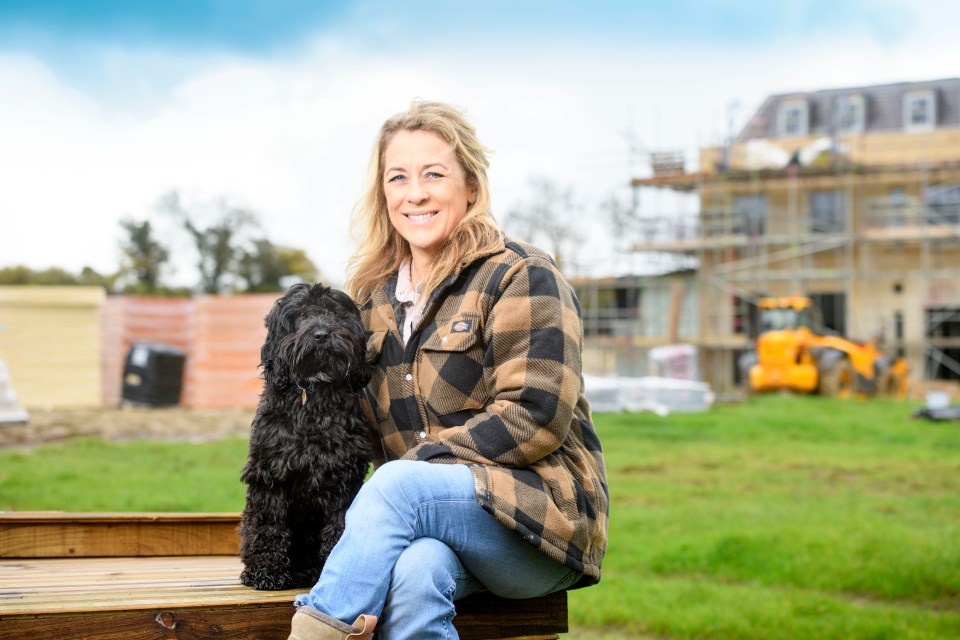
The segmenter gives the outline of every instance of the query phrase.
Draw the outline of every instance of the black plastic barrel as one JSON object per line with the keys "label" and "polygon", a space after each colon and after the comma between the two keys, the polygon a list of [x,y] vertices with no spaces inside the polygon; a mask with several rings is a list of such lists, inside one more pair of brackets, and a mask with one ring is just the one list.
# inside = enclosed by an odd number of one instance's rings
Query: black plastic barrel
{"label": "black plastic barrel", "polygon": [[122,391],[122,402],[149,407],[174,406],[179,404],[183,382],[183,375],[186,357],[183,351],[172,346],[155,343],[134,343],[129,350],[124,363]]}

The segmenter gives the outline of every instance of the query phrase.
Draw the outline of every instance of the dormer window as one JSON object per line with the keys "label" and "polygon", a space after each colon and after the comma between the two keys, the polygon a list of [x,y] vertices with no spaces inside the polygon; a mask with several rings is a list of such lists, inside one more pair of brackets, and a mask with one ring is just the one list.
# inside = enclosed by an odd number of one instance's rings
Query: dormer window
{"label": "dormer window", "polygon": [[922,131],[929,131],[935,128],[937,119],[935,94],[933,90],[919,90],[906,93],[903,99],[903,124],[904,130],[909,132]]}
{"label": "dormer window", "polygon": [[789,99],[781,102],[778,113],[778,134],[783,137],[800,136],[804,136],[808,135],[809,127],[809,112],[807,102],[802,99]]}
{"label": "dormer window", "polygon": [[837,120],[837,130],[843,133],[863,133],[865,129],[866,117],[866,102],[863,94],[853,94],[841,98],[838,105]]}

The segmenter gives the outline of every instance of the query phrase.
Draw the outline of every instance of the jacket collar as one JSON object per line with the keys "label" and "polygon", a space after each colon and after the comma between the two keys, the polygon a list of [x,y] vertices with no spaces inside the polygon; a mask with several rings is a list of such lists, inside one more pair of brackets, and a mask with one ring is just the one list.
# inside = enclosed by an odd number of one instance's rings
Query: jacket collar
{"label": "jacket collar", "polygon": [[[499,242],[490,250],[476,256],[471,262],[460,266],[449,276],[442,281],[432,293],[423,310],[422,317],[426,317],[430,312],[436,301],[455,283],[462,273],[474,265],[487,259],[492,256],[502,254],[506,249],[506,245],[509,240],[502,233]],[[371,300],[373,308],[382,308],[386,305],[395,312],[400,303],[397,299],[395,294],[398,281],[398,275],[395,271],[387,279]],[[386,308],[382,312],[386,314]]]}

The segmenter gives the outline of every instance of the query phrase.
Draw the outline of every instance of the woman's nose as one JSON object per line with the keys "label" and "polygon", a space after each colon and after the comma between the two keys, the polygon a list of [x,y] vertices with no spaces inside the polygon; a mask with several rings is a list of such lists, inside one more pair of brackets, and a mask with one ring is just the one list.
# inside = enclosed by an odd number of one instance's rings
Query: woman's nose
{"label": "woman's nose", "polygon": [[430,196],[419,181],[412,181],[407,192],[407,200],[412,203],[420,203],[427,199]]}

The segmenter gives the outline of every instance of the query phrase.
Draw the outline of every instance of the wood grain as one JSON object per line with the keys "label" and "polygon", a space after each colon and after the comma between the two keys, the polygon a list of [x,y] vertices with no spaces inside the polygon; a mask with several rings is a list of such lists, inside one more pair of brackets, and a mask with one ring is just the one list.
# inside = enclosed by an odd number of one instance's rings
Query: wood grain
{"label": "wood grain", "polygon": [[193,555],[234,555],[238,553],[239,539],[236,529],[239,523],[239,514],[179,514],[45,513],[0,513],[0,558],[111,557]]}
{"label": "wood grain", "polygon": [[[257,591],[239,584],[241,561],[236,555],[238,514],[123,514],[1,513],[0,518],[0,637],[4,640],[34,640],[38,637],[68,640],[104,640],[153,639],[282,640],[288,636],[294,597],[304,589],[273,592]],[[483,591],[458,601],[454,624],[463,640],[547,640],[567,631],[567,594],[563,592],[526,600],[501,599]],[[212,547],[222,554],[195,555]]]}

